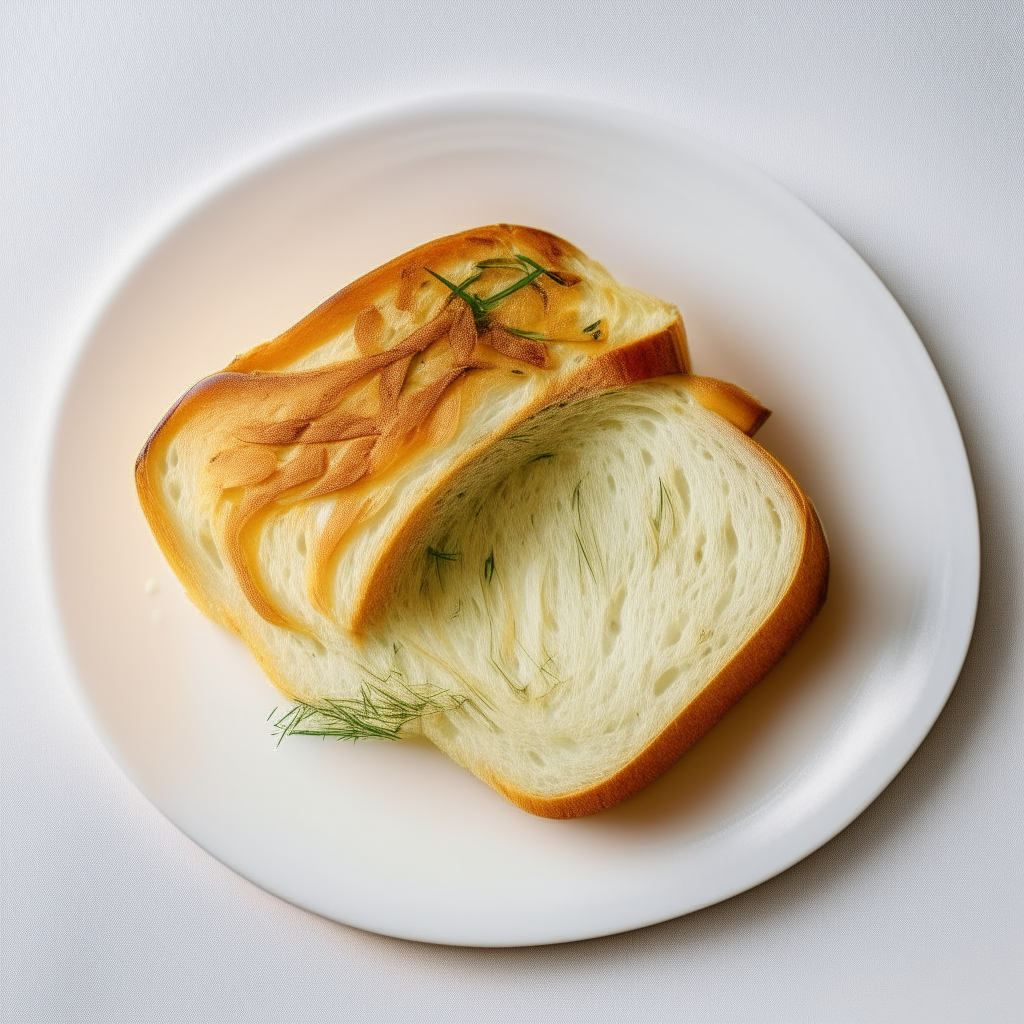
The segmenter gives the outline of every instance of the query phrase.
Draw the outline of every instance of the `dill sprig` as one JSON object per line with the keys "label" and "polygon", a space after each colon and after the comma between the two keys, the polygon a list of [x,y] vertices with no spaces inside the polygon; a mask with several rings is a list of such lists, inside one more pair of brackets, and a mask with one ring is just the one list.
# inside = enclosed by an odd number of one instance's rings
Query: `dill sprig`
{"label": "dill sprig", "polygon": [[658,507],[655,516],[650,517],[656,534],[660,534],[661,527],[666,506],[671,514],[674,527],[675,519],[674,507],[661,477],[658,478],[659,486]]}
{"label": "dill sprig", "polygon": [[320,703],[300,701],[273,722],[278,747],[286,737],[295,735],[331,737],[341,740],[355,740],[369,738],[397,740],[404,726],[418,718],[459,709],[467,698],[444,691],[423,694],[403,685],[398,693],[363,681],[359,698],[326,698]]}
{"label": "dill sprig", "polygon": [[428,563],[432,562],[434,568],[436,572],[438,583],[442,591],[444,590],[441,568],[442,562],[456,562],[461,560],[461,553],[440,550],[428,545],[427,550],[427,555]]}
{"label": "dill sprig", "polygon": [[654,546],[654,564],[657,564],[660,557],[661,534],[666,506],[671,516],[673,532],[675,528],[675,513],[673,504],[661,477],[658,477],[659,488],[657,509],[655,515],[648,515],[648,521],[651,527]]}
{"label": "dill sprig", "polygon": [[[460,298],[469,305],[478,326],[485,327],[493,310],[503,301],[519,290],[532,284],[543,275],[563,286],[569,286],[567,281],[555,272],[547,269],[528,257],[516,254],[513,260],[486,260],[476,264],[477,272],[458,284],[452,282],[427,267],[427,272],[451,290],[454,296]],[[471,293],[465,290],[480,278],[485,270],[498,267],[521,270],[524,276],[493,296],[483,297],[476,293]],[[543,340],[542,336],[533,333],[509,329],[511,333],[534,340]]]}
{"label": "dill sprig", "polygon": [[548,340],[544,334],[536,332],[521,330],[509,327],[503,328],[509,333],[525,339],[539,341],[544,341]]}
{"label": "dill sprig", "polygon": [[582,478],[577,482],[572,495],[571,504],[576,520],[573,529],[577,545],[577,553],[581,577],[584,563],[592,579],[596,583],[597,579],[582,534],[584,529],[581,490],[583,480]]}

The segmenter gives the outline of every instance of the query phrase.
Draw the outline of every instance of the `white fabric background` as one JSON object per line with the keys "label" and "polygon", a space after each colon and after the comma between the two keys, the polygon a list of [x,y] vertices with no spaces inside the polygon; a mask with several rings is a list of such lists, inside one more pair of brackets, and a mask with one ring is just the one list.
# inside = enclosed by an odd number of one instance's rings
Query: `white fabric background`
{"label": "white fabric background", "polygon": [[[1024,1021],[1024,802],[1021,607],[1024,548],[1016,516],[1024,501],[1022,426],[1024,7],[1019,3],[661,3],[651,2],[17,3],[0,3],[0,349],[3,359],[2,624],[3,660],[3,1020],[8,1022],[575,1021]],[[716,907],[638,933],[557,947],[495,951],[430,947],[357,932],[293,908],[229,872],[169,825],[120,774],[80,713],[46,599],[43,499],[49,430],[74,353],[78,324],[113,268],[152,220],[221,169],[287,135],[390,98],[478,88],[530,90],[600,99],[686,126],[770,173],[838,229],[873,266],[910,315],[939,371],[961,424],[975,477],[983,535],[983,578],[977,630],[963,675],[935,729],[895,783],[839,837],[783,875]]]}

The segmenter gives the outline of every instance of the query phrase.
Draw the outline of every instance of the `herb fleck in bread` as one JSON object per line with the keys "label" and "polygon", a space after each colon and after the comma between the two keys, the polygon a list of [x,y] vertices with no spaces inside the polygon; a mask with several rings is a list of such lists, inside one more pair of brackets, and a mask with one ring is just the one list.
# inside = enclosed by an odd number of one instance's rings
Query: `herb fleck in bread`
{"label": "herb fleck in bread", "polygon": [[786,471],[750,438],[768,412],[735,386],[690,375],[685,334],[676,308],[622,286],[569,243],[533,229],[500,224],[441,239],[396,259],[347,287],[281,337],[254,349],[186,393],[152,434],[136,464],[137,491],[155,535],[196,605],[243,637],[273,681],[299,704],[278,723],[283,733],[396,737],[417,731],[525,810],[553,817],[574,817],[613,805],[654,778],[769,670],[811,620],[825,597],[828,552],[812,505]]}

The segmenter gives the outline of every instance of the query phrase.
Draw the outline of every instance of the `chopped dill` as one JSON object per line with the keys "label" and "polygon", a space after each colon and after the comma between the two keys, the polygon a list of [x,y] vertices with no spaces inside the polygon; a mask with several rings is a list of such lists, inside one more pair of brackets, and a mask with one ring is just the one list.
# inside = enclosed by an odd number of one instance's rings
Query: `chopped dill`
{"label": "chopped dill", "polygon": [[535,462],[540,460],[544,460],[554,458],[556,453],[552,452],[545,452],[547,453],[542,453],[535,456],[529,460],[529,463]]}
{"label": "chopped dill", "polygon": [[543,663],[539,663],[529,652],[525,646],[516,638],[516,644],[530,663],[531,663],[541,676],[545,676],[554,681],[554,685],[559,685],[565,681],[552,671],[547,667],[555,660],[554,656],[548,655]]}
{"label": "chopped dill", "polygon": [[484,563],[484,577],[489,584],[494,574],[495,566],[494,553],[493,548]]}
{"label": "chopped dill", "polygon": [[391,668],[388,672],[387,676],[380,676],[375,673],[365,665],[359,664],[359,669],[376,680],[379,684],[385,685],[389,683],[393,677],[403,678],[403,673],[399,670],[395,668]]}
{"label": "chopped dill", "polygon": [[[478,326],[486,326],[492,311],[503,301],[519,290],[534,283],[540,276],[546,276],[562,286],[568,286],[567,282],[555,272],[546,269],[541,265],[528,257],[516,254],[513,260],[486,260],[476,265],[478,272],[458,284],[453,283],[429,268],[425,268],[429,274],[446,286],[456,297],[460,298],[469,305]],[[480,278],[485,270],[497,267],[521,270],[524,276],[496,294],[485,298],[476,293],[469,293],[466,289]],[[527,332],[513,331],[512,333],[542,341],[542,336]]]}
{"label": "chopped dill", "polygon": [[455,562],[461,560],[461,554],[458,552],[450,552],[441,550],[428,546],[427,551],[427,555],[428,561],[432,560],[437,577],[442,593],[444,589],[441,568],[442,562]]}
{"label": "chopped dill", "polygon": [[543,341],[547,340],[546,336],[540,333],[536,332],[521,330],[509,327],[503,328],[509,333],[522,338],[530,340]]}
{"label": "chopped dill", "polygon": [[577,546],[577,552],[580,571],[582,577],[584,563],[591,576],[592,580],[596,583],[596,575],[581,534],[583,527],[582,517],[581,488],[583,481],[582,477],[577,483],[574,489],[571,502],[577,521],[573,528]]}
{"label": "chopped dill", "polygon": [[674,522],[674,508],[663,481],[659,476],[659,485],[658,506],[656,514],[652,520],[656,532],[660,533],[664,513],[666,504]]}
{"label": "chopped dill", "polygon": [[582,333],[590,336],[595,341],[600,339],[601,332],[600,328],[603,320],[600,318],[583,329]]}
{"label": "chopped dill", "polygon": [[398,739],[402,728],[409,723],[426,716],[459,709],[467,698],[444,691],[421,693],[403,685],[401,694],[364,682],[358,698],[325,698],[321,703],[299,702],[273,722],[278,747],[287,736],[302,735],[355,740],[369,738]]}
{"label": "chopped dill", "polygon": [[460,557],[460,552],[449,552],[437,550],[432,547],[428,547],[427,550],[428,557],[430,557],[445,561],[458,561]]}

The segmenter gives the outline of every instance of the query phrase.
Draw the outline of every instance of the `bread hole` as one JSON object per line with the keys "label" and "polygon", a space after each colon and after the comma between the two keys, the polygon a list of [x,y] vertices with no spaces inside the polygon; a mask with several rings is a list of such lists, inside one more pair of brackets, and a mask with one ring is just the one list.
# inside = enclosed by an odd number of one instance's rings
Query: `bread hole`
{"label": "bread hole", "polygon": [[178,463],[178,457],[175,445],[170,445],[166,453],[166,465],[172,469],[176,467]]}
{"label": "bread hole", "polygon": [[722,591],[713,611],[712,615],[713,619],[717,621],[728,605],[731,601],[735,589],[736,571],[735,565],[729,571],[725,588]]}
{"label": "bread hole", "polygon": [[650,436],[654,436],[656,433],[656,429],[655,424],[648,419],[642,419],[639,423],[640,428]]}
{"label": "bread hole", "polygon": [[666,629],[663,638],[663,647],[673,647],[680,641],[682,633],[682,623],[678,621],[671,623]]}
{"label": "bread hole", "polygon": [[307,553],[307,547],[305,535],[304,533],[300,533],[297,538],[296,545],[297,550],[301,556],[305,557]]}
{"label": "bread hole", "polygon": [[577,747],[576,741],[569,737],[565,736],[560,736],[552,739],[552,745],[557,748],[563,750],[571,750]]}
{"label": "bread hole", "polygon": [[598,422],[598,427],[602,429],[620,431],[623,429],[623,424],[620,420],[614,419],[605,419]]}
{"label": "bread hole", "polygon": [[541,767],[545,766],[545,761],[533,750],[527,752],[530,759],[536,764]]}
{"label": "bread hole", "polygon": [[735,559],[738,551],[738,541],[733,524],[731,515],[727,514],[722,530],[722,537],[728,562],[732,563]]}
{"label": "bread hole", "polygon": [[616,485],[614,477],[610,473],[607,477],[607,481],[609,488],[610,493],[616,493]]}
{"label": "bread hole", "polygon": [[641,449],[641,457],[644,465],[648,467],[652,466],[654,461],[653,457],[649,451],[645,449]]}
{"label": "bread hole", "polygon": [[179,502],[182,494],[181,486],[179,480],[173,479],[167,483],[167,491],[170,498],[174,503]]}
{"label": "bread hole", "polygon": [[199,533],[200,544],[210,560],[218,570],[223,570],[224,566],[212,536],[209,530],[203,529]]}
{"label": "bread hole", "polygon": [[782,527],[781,519],[772,500],[766,497],[765,502],[766,506],[769,511],[773,531],[777,536],[781,535]]}
{"label": "bread hole", "polygon": [[711,461],[713,457],[711,452],[705,449],[702,449],[701,454],[704,459],[708,461]]}
{"label": "bread hole", "polygon": [[653,687],[653,692],[655,697],[659,697],[679,678],[680,672],[677,667],[672,667],[661,674],[655,681]]}
{"label": "bread hole", "polygon": [[691,507],[690,488],[686,476],[679,468],[673,471],[673,479],[680,501],[682,516],[688,516]]}
{"label": "bread hole", "polygon": [[326,655],[327,651],[326,647],[314,637],[304,637],[305,646],[313,657],[320,657]]}
{"label": "bread hole", "polygon": [[605,657],[610,654],[622,629],[621,620],[621,612],[626,596],[626,587],[620,587],[607,607],[605,618],[605,627],[602,642],[602,650]]}

